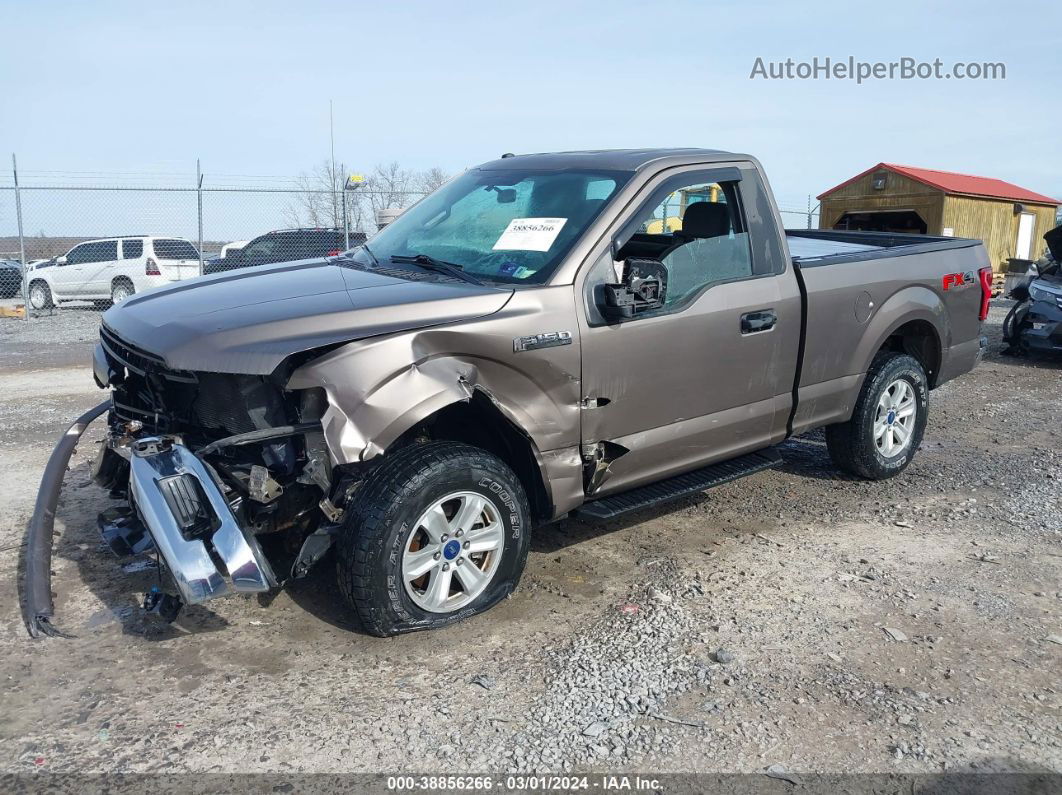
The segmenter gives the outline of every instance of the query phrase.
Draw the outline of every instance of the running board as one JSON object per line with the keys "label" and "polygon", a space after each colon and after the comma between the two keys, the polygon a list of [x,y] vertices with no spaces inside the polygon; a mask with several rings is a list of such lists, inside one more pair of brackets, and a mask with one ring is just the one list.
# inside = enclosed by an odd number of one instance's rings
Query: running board
{"label": "running board", "polygon": [[768,449],[745,455],[624,492],[588,502],[572,512],[576,518],[599,520],[609,520],[624,514],[712,488],[778,465],[783,461],[775,448]]}

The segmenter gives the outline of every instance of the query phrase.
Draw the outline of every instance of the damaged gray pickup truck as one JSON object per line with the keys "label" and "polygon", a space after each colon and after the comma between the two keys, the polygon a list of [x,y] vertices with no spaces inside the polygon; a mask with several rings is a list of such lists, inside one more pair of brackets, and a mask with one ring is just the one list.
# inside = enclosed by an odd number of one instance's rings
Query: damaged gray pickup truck
{"label": "damaged gray pickup truck", "polygon": [[155,555],[161,580],[145,605],[171,619],[183,604],[283,587],[332,553],[341,590],[367,631],[381,636],[446,625],[488,609],[513,591],[524,567],[532,527],[571,514],[602,521],[773,466],[780,460],[774,447],[787,438],[824,426],[829,453],[840,470],[873,480],[897,475],[912,461],[927,422],[929,390],[971,370],[979,359],[992,275],[980,241],[870,232],[784,230],[760,164],[748,155],[675,148],[507,156],[465,172],[422,200],[360,248],[330,258],[278,264],[195,279],[132,296],[105,313],[94,363],[95,379],[111,396],[73,425],[52,456],[30,529],[25,596],[31,633],[53,633],[49,571],[55,503],[70,451],[90,421],[106,412],[108,433],[95,466],[95,481],[125,503],[100,515],[101,532],[116,553]]}

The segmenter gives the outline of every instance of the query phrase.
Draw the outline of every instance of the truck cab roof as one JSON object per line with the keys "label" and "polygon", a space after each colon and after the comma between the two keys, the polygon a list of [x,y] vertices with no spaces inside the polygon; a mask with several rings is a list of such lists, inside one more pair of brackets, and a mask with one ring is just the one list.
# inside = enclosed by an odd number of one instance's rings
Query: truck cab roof
{"label": "truck cab roof", "polygon": [[646,148],[639,149],[590,150],[516,155],[507,155],[479,166],[482,170],[502,170],[520,168],[546,171],[572,169],[594,169],[635,172],[652,164],[657,167],[669,165],[672,160],[676,165],[692,162],[721,162],[752,159],[748,156],[720,150],[697,148]]}

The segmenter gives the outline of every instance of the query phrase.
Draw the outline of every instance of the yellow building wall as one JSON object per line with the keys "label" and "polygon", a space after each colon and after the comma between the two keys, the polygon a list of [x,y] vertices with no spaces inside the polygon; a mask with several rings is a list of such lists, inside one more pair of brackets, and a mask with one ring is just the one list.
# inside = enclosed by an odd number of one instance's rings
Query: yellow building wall
{"label": "yellow building wall", "polygon": [[885,190],[874,190],[872,186],[874,176],[879,172],[873,171],[821,198],[820,215],[820,229],[832,229],[846,212],[885,210],[915,210],[926,223],[928,234],[940,234],[942,218],[943,192],[939,190],[891,171],[886,171],[887,177]]}
{"label": "yellow building wall", "polygon": [[[1008,200],[955,196],[947,196],[944,202],[943,227],[952,229],[955,237],[977,238],[983,241],[991,264],[996,271],[1005,270],[1008,258],[1015,257],[1020,216],[1014,213],[1014,201]],[[1040,257],[1047,251],[1042,235],[1054,226],[1056,208],[1052,206],[1025,204],[1025,211],[1037,216],[1033,233],[1032,260]]]}

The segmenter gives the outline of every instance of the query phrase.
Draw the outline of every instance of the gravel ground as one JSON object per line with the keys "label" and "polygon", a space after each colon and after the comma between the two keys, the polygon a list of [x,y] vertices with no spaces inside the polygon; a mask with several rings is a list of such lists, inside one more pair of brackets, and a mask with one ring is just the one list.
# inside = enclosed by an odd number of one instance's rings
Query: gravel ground
{"label": "gravel ground", "polygon": [[1008,302],[1000,301],[990,315],[992,349],[979,370],[934,392],[923,448],[903,477],[875,484],[840,477],[832,470],[820,433],[790,441],[783,448],[783,467],[606,526],[567,521],[536,531],[524,581],[514,596],[486,615],[444,631],[383,640],[365,636],[342,607],[327,569],[270,599],[229,599],[186,610],[175,627],[157,626],[135,607],[152,574],[123,568],[100,546],[93,516],[109,502],[87,479],[94,443],[82,443],[60,504],[54,578],[59,624],[76,638],[30,642],[18,614],[15,586],[22,537],[43,463],[66,422],[100,397],[85,366],[99,313],[70,309],[36,323],[0,320],[0,448],[7,464],[0,488],[0,591],[2,595],[0,764],[5,771],[340,771],[495,772],[510,770],[760,772],[775,764],[795,772],[934,772],[953,769],[1062,771],[1062,575],[1061,361],[1001,358],[998,327]]}
{"label": "gravel ground", "polygon": [[[84,365],[92,349],[88,346],[98,338],[98,330],[102,311],[89,302],[80,302],[33,314],[29,321],[0,317],[0,367],[29,367],[43,364],[60,365]],[[12,308],[23,303],[20,299],[0,300],[0,305]]]}

